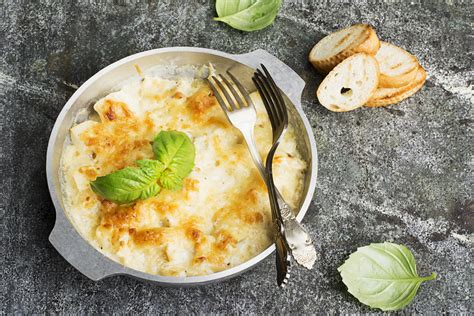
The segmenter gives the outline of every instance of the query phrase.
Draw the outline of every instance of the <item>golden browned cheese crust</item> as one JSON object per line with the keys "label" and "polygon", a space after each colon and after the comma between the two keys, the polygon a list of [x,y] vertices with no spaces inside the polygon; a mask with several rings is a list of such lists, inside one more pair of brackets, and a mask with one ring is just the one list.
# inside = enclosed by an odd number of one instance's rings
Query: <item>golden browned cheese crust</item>
{"label": "golden browned cheese crust", "polygon": [[[71,129],[71,144],[66,147],[62,160],[63,186],[67,209],[76,228],[94,247],[112,259],[129,267],[152,274],[175,276],[204,275],[224,270],[242,263],[260,253],[271,244],[269,205],[265,186],[251,160],[241,136],[227,121],[209,87],[201,80],[168,80],[146,76],[143,81],[126,84],[122,89],[99,100],[94,107],[100,120],[83,122]],[[174,191],[162,190],[158,196],[126,205],[119,205],[103,199],[91,191],[89,183],[97,177],[135,164],[136,160],[153,157],[151,142],[160,130],[179,130],[188,134],[196,147],[196,167],[185,180],[181,189]],[[299,206],[306,164],[297,152],[294,132],[290,129],[275,157],[275,179],[282,193],[291,205]],[[258,111],[258,125],[255,132],[262,157],[270,147],[271,137],[270,126],[259,97],[253,94]]]}

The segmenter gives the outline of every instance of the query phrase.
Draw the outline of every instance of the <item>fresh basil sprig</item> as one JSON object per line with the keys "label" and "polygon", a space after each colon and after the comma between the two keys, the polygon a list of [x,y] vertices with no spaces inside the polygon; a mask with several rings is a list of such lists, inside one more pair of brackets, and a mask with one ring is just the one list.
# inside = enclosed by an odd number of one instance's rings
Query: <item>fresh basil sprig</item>
{"label": "fresh basil sprig", "polygon": [[436,273],[426,277],[421,277],[417,275],[415,258],[408,248],[402,245],[385,242],[361,247],[348,258],[343,265],[338,268],[343,280],[344,284],[348,287],[348,291],[353,295],[362,303],[374,308],[379,308],[385,311],[393,311],[402,309],[412,301],[418,289],[423,281],[436,279]]}
{"label": "fresh basil sprig", "polygon": [[218,16],[214,20],[223,22],[236,29],[249,32],[262,29],[272,24],[281,6],[281,0],[216,0],[216,9]]}
{"label": "fresh basil sprig", "polygon": [[[128,167],[98,178],[95,181],[91,182],[91,189],[97,194],[111,201],[121,204],[128,203],[140,199],[145,199],[149,197],[157,195],[161,189],[157,182],[158,177],[160,173],[158,169],[145,168],[139,167]],[[141,162],[145,165],[145,160]],[[147,164],[152,161],[150,160]]]}
{"label": "fresh basil sprig", "polygon": [[156,160],[149,159],[136,161],[137,167],[128,167],[98,178],[91,182],[91,187],[94,192],[106,199],[119,204],[124,204],[133,202],[133,201],[146,199],[157,195],[163,187],[167,189],[173,190],[181,187],[183,179],[191,172],[194,166],[195,152],[194,145],[186,134],[178,131],[162,131],[155,138],[152,145]]}

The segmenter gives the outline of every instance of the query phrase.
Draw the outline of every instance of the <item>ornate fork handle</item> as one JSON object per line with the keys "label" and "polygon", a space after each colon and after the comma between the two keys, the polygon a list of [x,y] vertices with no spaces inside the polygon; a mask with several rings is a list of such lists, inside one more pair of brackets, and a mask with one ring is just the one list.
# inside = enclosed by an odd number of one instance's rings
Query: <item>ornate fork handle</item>
{"label": "ornate fork handle", "polygon": [[296,218],[291,207],[286,203],[280,193],[277,190],[277,195],[278,201],[280,208],[282,218],[285,222],[291,220],[296,220]]}
{"label": "ornate fork handle", "polygon": [[312,268],[317,258],[317,254],[311,238],[302,225],[297,221],[292,209],[284,200],[279,192],[276,190],[277,197],[280,208],[281,216],[285,230],[285,236],[293,256],[298,263],[308,269]]}
{"label": "ornate fork handle", "polygon": [[279,208],[278,197],[271,172],[267,172],[268,177],[266,180],[269,196],[272,215],[272,221],[274,228],[273,230],[276,250],[277,283],[283,287],[287,284],[290,276],[289,272],[290,264],[290,256],[291,250],[287,242],[285,229]]}

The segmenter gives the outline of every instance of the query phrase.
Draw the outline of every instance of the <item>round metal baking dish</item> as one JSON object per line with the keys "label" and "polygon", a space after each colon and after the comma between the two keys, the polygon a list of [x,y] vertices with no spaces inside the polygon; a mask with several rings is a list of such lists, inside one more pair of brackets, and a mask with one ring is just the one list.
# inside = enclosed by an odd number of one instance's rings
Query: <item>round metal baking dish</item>
{"label": "round metal baking dish", "polygon": [[[204,276],[182,277],[172,277],[148,274],[124,266],[108,258],[93,247],[77,232],[69,218],[63,202],[60,173],[60,158],[71,127],[78,112],[88,107],[97,99],[111,92],[121,83],[136,75],[135,67],[138,66],[144,72],[156,66],[163,66],[163,70],[169,65],[179,66],[212,64],[218,73],[230,70],[252,91],[255,89],[250,79],[254,70],[262,63],[268,68],[278,86],[285,95],[288,107],[291,125],[295,128],[298,148],[308,165],[305,177],[303,195],[297,218],[300,222],[307,211],[315,189],[317,172],[317,152],[314,137],[308,121],[301,107],[301,96],[305,83],[291,68],[264,50],[257,50],[243,55],[234,55],[210,49],[183,47],[150,50],[127,57],[112,64],[100,71],[88,80],[73,94],[60,113],[53,128],[48,145],[46,170],[49,190],[56,210],[56,222],[49,239],[58,252],[72,265],[90,279],[97,280],[114,275],[126,275],[168,286],[189,286],[221,281],[235,276],[254,266],[274,251],[275,247],[272,245],[258,255],[246,262],[224,271]],[[171,73],[176,67],[169,67]]]}

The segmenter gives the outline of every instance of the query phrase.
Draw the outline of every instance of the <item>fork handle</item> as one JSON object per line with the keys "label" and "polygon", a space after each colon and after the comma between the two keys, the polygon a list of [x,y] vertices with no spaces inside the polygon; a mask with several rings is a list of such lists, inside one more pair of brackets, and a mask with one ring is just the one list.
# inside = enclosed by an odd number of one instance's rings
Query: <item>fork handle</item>
{"label": "fork handle", "polygon": [[253,126],[249,127],[251,128],[241,128],[240,130],[243,136],[255,165],[257,168],[262,178],[267,185],[268,183],[267,174],[265,169],[264,168],[262,160],[256,144],[255,139],[253,135]]}
{"label": "fork handle", "polygon": [[287,284],[289,277],[290,256],[288,243],[287,243],[284,231],[283,220],[279,207],[278,201],[278,197],[271,172],[269,173],[265,170],[253,136],[253,128],[242,128],[240,130],[247,144],[250,153],[255,165],[259,171],[268,189],[270,203],[272,216],[273,232],[276,249],[277,284],[281,287],[285,286]]}
{"label": "fork handle", "polygon": [[271,170],[268,174],[268,189],[273,222],[274,227],[273,229],[276,252],[277,283],[280,287],[284,287],[288,283],[289,277],[290,255],[290,249],[287,242],[285,234],[285,228],[282,221],[276,192],[276,188],[274,184],[272,175]]}
{"label": "fork handle", "polygon": [[[270,204],[272,208],[272,214],[275,220],[279,221],[279,231],[284,230],[289,230],[282,236],[275,236],[275,240],[283,238],[283,242],[280,243],[281,247],[286,246],[285,253],[291,252],[297,263],[309,269],[311,269],[317,257],[316,251],[310,236],[302,225],[297,221],[292,209],[286,202],[274,184],[272,174],[265,169],[256,145],[252,128],[243,128],[241,131],[255,165],[259,171],[268,188],[270,194],[270,187],[273,187],[275,201],[276,205],[270,200]],[[285,256],[282,249],[279,256]],[[276,242],[277,248],[278,253],[278,246]],[[277,267],[282,265],[277,264]]]}
{"label": "fork handle", "polygon": [[277,282],[278,286],[283,287],[288,283],[289,277],[289,268],[290,264],[288,250],[285,240],[281,234],[278,234],[275,239],[276,253],[276,260],[277,278]]}
{"label": "fork handle", "polygon": [[280,210],[283,221],[296,220],[296,218],[291,207],[289,206],[283,198],[281,194],[278,190],[279,189],[275,188],[276,190],[277,200],[280,206]]}
{"label": "fork handle", "polygon": [[317,255],[315,247],[310,236],[302,225],[302,224],[297,221],[292,209],[284,200],[277,190],[277,198],[280,208],[280,212],[285,231],[285,237],[293,256],[297,263],[309,269],[312,268],[317,258]]}
{"label": "fork handle", "polygon": [[[255,139],[252,134],[252,128],[242,128],[240,130],[244,138],[254,163],[265,182],[268,182],[267,178],[268,176],[263,164],[261,157],[256,144]],[[280,204],[281,219],[285,221],[288,220],[296,220],[296,219],[291,208],[284,200],[281,194],[275,186],[275,191],[278,203]]]}
{"label": "fork handle", "polygon": [[[265,169],[253,136],[253,127],[240,129],[255,165],[259,171],[269,191],[272,216],[278,227],[274,227],[274,232],[281,232],[274,236],[277,253],[277,276],[278,284],[281,285],[288,270],[288,262],[285,267],[283,259],[288,257],[288,253],[292,254],[297,263],[309,269],[311,269],[317,257],[315,248],[309,235],[301,224],[297,221],[292,209],[285,201],[273,182],[273,175]],[[274,190],[269,190],[271,186]]]}

